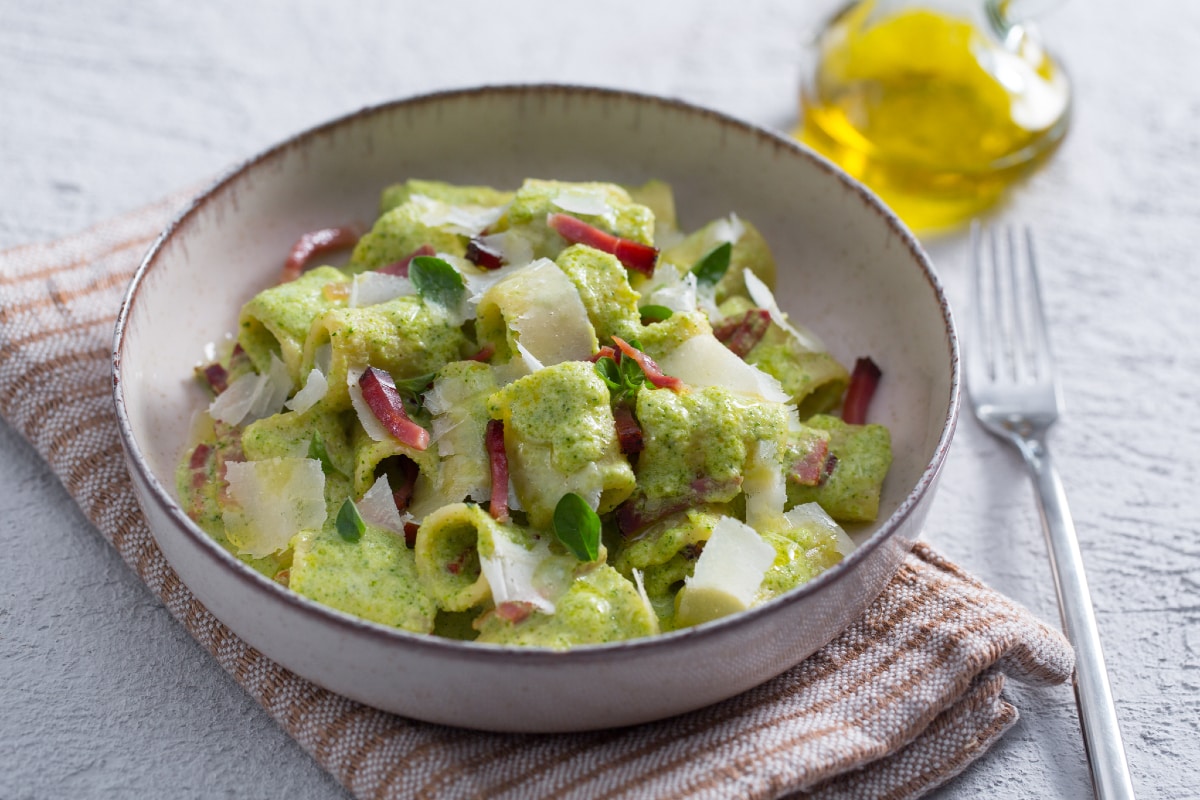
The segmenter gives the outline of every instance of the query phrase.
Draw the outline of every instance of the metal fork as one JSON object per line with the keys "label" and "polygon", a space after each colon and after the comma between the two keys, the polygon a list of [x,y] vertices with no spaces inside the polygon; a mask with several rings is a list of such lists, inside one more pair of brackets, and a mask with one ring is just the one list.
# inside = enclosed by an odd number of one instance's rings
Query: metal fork
{"label": "metal fork", "polygon": [[1077,537],[1065,493],[1046,444],[1046,434],[1059,415],[1062,404],[1049,344],[1036,269],[1032,233],[1025,227],[1022,248],[1010,227],[1002,243],[976,223],[972,224],[972,294],[974,306],[968,331],[966,370],[969,395],[977,418],[989,432],[1012,443],[1021,453],[1032,475],[1049,551],[1064,630],[1076,653],[1075,691],[1095,795],[1102,800],[1134,796]]}

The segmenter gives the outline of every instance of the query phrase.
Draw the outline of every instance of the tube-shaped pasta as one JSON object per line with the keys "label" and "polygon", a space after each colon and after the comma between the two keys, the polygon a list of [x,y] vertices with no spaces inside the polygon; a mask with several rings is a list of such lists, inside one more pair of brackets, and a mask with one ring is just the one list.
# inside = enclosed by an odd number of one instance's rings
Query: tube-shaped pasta
{"label": "tube-shaped pasta", "polygon": [[768,439],[777,442],[780,449],[786,446],[788,425],[786,407],[778,403],[758,401],[732,392],[722,387],[713,386],[683,394],[643,387],[638,393],[637,416],[643,429],[644,447],[639,460],[638,484],[642,497],[650,504],[686,499],[696,502],[729,502],[740,492],[751,443]]}
{"label": "tube-shaped pasta", "polygon": [[442,507],[425,518],[418,529],[414,551],[418,575],[425,590],[441,608],[450,611],[463,611],[488,603],[492,597],[490,587],[483,573],[480,558],[481,541],[490,542],[500,524],[480,507],[473,504],[457,503]]}
{"label": "tube-shaped pasta", "polygon": [[829,452],[836,458],[836,464],[826,480],[818,486],[801,485],[789,480],[787,487],[787,504],[789,508],[802,503],[816,502],[832,517],[840,522],[872,521],[877,517],[882,484],[892,462],[890,434],[887,428],[879,424],[851,425],[835,417],[817,414],[805,422],[806,426],[830,433]]}
{"label": "tube-shaped pasta", "polygon": [[369,232],[360,239],[353,252],[348,267],[352,272],[377,269],[402,260],[424,245],[428,245],[438,252],[462,257],[465,253],[467,237],[441,226],[428,224],[422,220],[422,209],[419,204],[411,202],[410,197],[406,201],[382,214]]}
{"label": "tube-shaped pasta", "polygon": [[[405,460],[415,464],[420,474],[432,478],[437,475],[437,456],[432,450],[418,450],[391,437],[377,442],[358,426],[352,437],[354,460],[353,478],[355,495],[360,497],[373,486],[381,473],[391,473],[402,474],[406,472]],[[395,492],[404,481],[391,474],[388,480]]]}
{"label": "tube-shaped pasta", "polygon": [[278,457],[321,457],[322,452],[334,469],[346,475],[353,474],[354,453],[348,433],[351,421],[346,413],[333,411],[319,404],[302,413],[292,412],[278,414],[255,421],[246,427],[242,434],[242,448],[247,460],[260,460]]}
{"label": "tube-shaped pasta", "polygon": [[439,458],[434,475],[420,474],[410,511],[418,519],[444,505],[471,499],[480,503],[490,498],[491,478],[489,459],[484,442],[488,418],[487,399],[497,386],[492,369],[486,364],[470,361],[460,361],[449,364],[440,371],[431,389],[425,394],[425,408],[433,414],[433,443]]}
{"label": "tube-shaped pasta", "polygon": [[557,598],[555,614],[547,614],[534,610],[527,616],[502,614],[497,610],[486,613],[476,624],[480,632],[476,641],[511,645],[534,646],[562,649],[585,644],[598,644],[654,635],[660,631],[655,612],[647,604],[634,583],[608,565],[597,565],[585,571],[573,580],[566,592]]}
{"label": "tube-shaped pasta", "polygon": [[404,182],[391,185],[385,188],[381,194],[379,214],[383,215],[407,202],[415,195],[420,195],[455,206],[476,206],[499,207],[505,205],[511,201],[513,193],[485,186],[474,186],[450,184],[445,182],[416,179],[410,179]]}
{"label": "tube-shaped pasta", "polygon": [[437,607],[431,598],[421,590],[414,556],[401,537],[368,525],[360,538],[353,542],[345,541],[328,522],[324,529],[303,531],[292,539],[293,555],[289,579],[290,588],[318,602],[365,619],[419,633],[427,633],[433,630]]}
{"label": "tube-shaped pasta", "polygon": [[675,595],[681,582],[691,575],[704,544],[712,534],[713,528],[727,510],[725,506],[703,506],[669,516],[620,549],[612,566],[627,577],[632,578],[634,569],[642,571],[645,590],[664,630],[672,630],[675,611]]}
{"label": "tube-shaped pasta", "polygon": [[553,258],[563,246],[563,239],[546,225],[546,219],[549,214],[561,212],[569,214],[624,239],[649,244],[654,241],[655,219],[651,209],[633,201],[625,189],[615,184],[600,182],[565,182],[528,178],[517,191],[505,214],[492,230],[499,231],[515,228],[523,230],[532,245],[535,256]]}
{"label": "tube-shaped pasta", "polygon": [[243,306],[240,313],[238,340],[259,373],[264,373],[269,369],[271,353],[277,353],[287,368],[294,385],[303,385],[303,377],[308,371],[301,372],[305,344],[313,320],[337,306],[340,301],[332,300],[325,292],[326,285],[347,283],[348,279],[342,272],[332,267],[324,266],[307,271],[295,280],[262,291]]}
{"label": "tube-shaped pasta", "polygon": [[598,343],[586,309],[575,285],[554,262],[542,258],[488,289],[477,306],[476,332],[480,341],[495,344],[500,359],[511,356],[518,343],[542,365],[549,366],[566,361],[586,359],[596,351]]}
{"label": "tube-shaped pasta", "polygon": [[409,378],[437,371],[443,364],[463,358],[469,343],[458,325],[439,311],[428,307],[418,296],[402,296],[377,305],[363,307],[331,309],[314,321],[304,347],[304,370],[311,369],[316,362],[318,349],[328,344],[331,349],[330,371],[326,377],[329,387],[324,402],[328,407],[338,410],[349,408],[351,403],[346,384],[349,369],[361,369],[368,365],[388,371],[395,379]]}
{"label": "tube-shaped pasta", "polygon": [[556,264],[573,281],[597,336],[600,340],[610,342],[614,335],[626,340],[638,339],[642,330],[638,304],[639,296],[630,286],[626,270],[615,256],[584,245],[574,245],[564,250],[556,259]]}
{"label": "tube-shaped pasta", "polygon": [[522,507],[527,511],[532,527],[549,529],[556,504],[569,491],[583,496],[600,514],[613,509],[632,493],[636,484],[632,468],[620,451],[608,390],[589,362],[570,361],[548,367],[518,380],[493,394],[489,400],[489,415],[504,422],[505,443],[513,484]]}

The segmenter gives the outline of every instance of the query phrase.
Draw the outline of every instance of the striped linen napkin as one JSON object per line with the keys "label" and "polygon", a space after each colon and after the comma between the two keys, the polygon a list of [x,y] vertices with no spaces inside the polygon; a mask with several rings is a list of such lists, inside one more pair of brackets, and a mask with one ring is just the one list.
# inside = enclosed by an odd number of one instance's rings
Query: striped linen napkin
{"label": "striped linen napkin", "polygon": [[756,689],[716,705],[669,720],[623,729],[580,734],[516,735],[482,733],[416,722],[362,706],[293,675],[241,641],[193,597],[161,556],[137,505],[123,458],[111,399],[110,344],[122,293],[146,248],[188,197],[177,195],[56,242],[20,247],[0,253],[0,414],[33,444],[106,539],[183,625],[303,748],[358,798],[451,797],[524,798],[557,797],[765,798],[796,794],[824,798],[911,798],[942,784],[980,755],[1016,721],[1017,711],[1000,696],[1006,676],[1031,684],[1060,684],[1072,675],[1073,654],[1062,636],[919,543],[887,589],[853,626],[805,662]]}

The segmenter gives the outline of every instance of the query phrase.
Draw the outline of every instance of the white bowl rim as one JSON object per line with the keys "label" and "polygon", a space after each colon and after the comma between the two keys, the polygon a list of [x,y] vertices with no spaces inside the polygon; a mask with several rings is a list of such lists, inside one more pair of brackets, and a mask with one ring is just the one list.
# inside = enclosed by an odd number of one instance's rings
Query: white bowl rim
{"label": "white bowl rim", "polygon": [[[218,568],[223,567],[256,592],[280,600],[305,615],[317,617],[355,636],[367,636],[398,647],[423,649],[442,656],[471,659],[482,658],[501,664],[528,665],[556,663],[569,659],[578,663],[621,660],[628,651],[648,651],[676,647],[682,640],[702,640],[719,635],[729,626],[754,624],[756,618],[774,613],[774,609],[797,603],[855,572],[855,567],[896,532],[935,483],[942,468],[956,428],[960,402],[960,354],[955,322],[942,284],[930,260],[915,236],[875,194],[827,159],[793,139],[724,113],[675,98],[594,86],[547,83],[485,85],[420,94],[368,106],[299,132],[236,164],[188,203],[156,238],[131,278],[116,320],[112,354],[113,391],[119,431],[130,464],[150,491],[150,498]],[[299,595],[241,562],[191,520],[151,470],[135,439],[123,395],[122,358],[131,310],[141,286],[167,241],[219,191],[243,173],[343,124],[389,110],[491,95],[557,96],[592,96],[654,105],[699,116],[752,135],[780,149],[791,152],[834,176],[876,213],[911,254],[937,298],[942,315],[951,370],[947,410],[934,453],[905,499],[877,530],[848,557],[805,584],[752,609],[699,625],[648,637],[603,644],[577,646],[566,650],[472,642],[405,631],[356,617]]]}

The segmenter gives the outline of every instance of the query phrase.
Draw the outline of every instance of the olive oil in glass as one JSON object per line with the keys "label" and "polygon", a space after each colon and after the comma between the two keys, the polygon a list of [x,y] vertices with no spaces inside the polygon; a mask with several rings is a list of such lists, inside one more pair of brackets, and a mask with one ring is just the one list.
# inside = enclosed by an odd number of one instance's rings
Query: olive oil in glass
{"label": "olive oil in glass", "polygon": [[992,0],[863,0],[852,4],[831,20],[817,40],[816,63],[802,90],[802,123],[797,136],[872,188],[914,231],[927,233],[954,227],[991,206],[1013,182],[1029,173],[1055,149],[1067,130],[1071,94],[1065,73],[1041,45],[1031,27],[1013,20],[1009,15],[1022,9],[1023,3]]}

